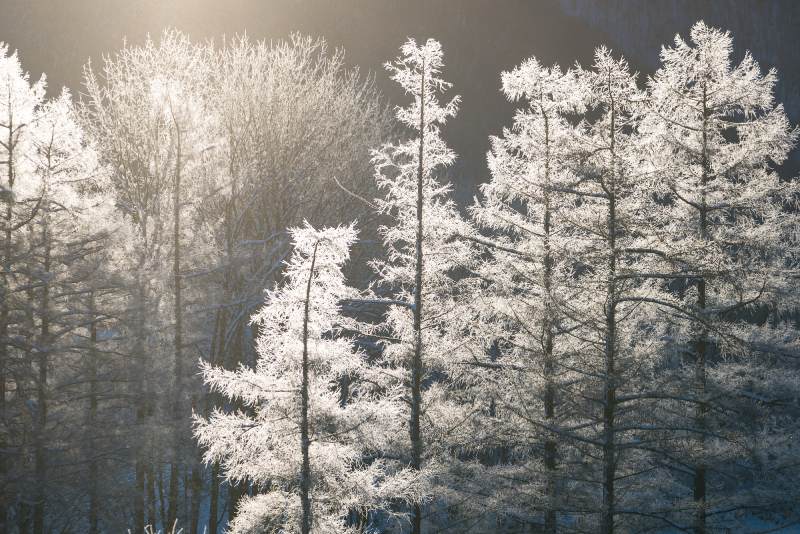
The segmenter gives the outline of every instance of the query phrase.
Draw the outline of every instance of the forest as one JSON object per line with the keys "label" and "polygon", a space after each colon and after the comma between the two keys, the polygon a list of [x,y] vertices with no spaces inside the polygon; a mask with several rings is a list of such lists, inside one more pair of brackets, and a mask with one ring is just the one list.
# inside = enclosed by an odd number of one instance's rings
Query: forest
{"label": "forest", "polygon": [[[87,62],[80,91],[55,90],[27,73],[24,53],[0,42],[0,534],[131,534],[726,533],[800,532],[800,180],[781,171],[800,134],[774,95],[779,73],[762,67],[749,52],[737,58],[732,34],[699,21],[661,48],[657,70],[639,75],[618,52],[599,46],[589,64],[548,65],[531,55],[497,75],[496,85],[517,110],[503,131],[489,137],[488,175],[466,205],[453,197],[459,155],[447,145],[446,125],[460,112],[459,88],[448,83],[444,42],[408,39],[380,73],[361,72],[321,38],[296,33],[282,40],[197,41],[175,29]],[[375,82],[380,76],[397,84],[404,100],[390,101]]]}

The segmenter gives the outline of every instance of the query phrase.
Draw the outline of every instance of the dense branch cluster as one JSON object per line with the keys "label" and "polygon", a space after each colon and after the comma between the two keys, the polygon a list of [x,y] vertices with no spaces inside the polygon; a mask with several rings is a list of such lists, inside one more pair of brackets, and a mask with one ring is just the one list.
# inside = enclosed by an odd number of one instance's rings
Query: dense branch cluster
{"label": "dense branch cluster", "polygon": [[254,533],[461,532],[756,532],[798,523],[800,396],[798,182],[777,172],[798,138],[773,95],[777,73],[763,72],[750,54],[735,64],[730,34],[699,23],[661,51],[661,67],[644,81],[604,46],[597,49],[591,66],[549,67],[532,57],[501,76],[503,94],[519,107],[510,126],[490,139],[489,178],[467,210],[458,209],[445,178],[456,157],[443,138],[443,127],[458,111],[459,97],[449,97],[441,44],[408,40],[386,68],[412,102],[391,115],[371,81],[344,67],[342,54],[306,37],[268,44],[243,40],[197,45],[175,31],[107,58],[101,71],[86,67],[86,95],[75,105],[68,91],[48,101],[43,80],[31,84],[16,55],[0,47],[0,145],[2,218],[0,348],[0,532],[169,531]]}

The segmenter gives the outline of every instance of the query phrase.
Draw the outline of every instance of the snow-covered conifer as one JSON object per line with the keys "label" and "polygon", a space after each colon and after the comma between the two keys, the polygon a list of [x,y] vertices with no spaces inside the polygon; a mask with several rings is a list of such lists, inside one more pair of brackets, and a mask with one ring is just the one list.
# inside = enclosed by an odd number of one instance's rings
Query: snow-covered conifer
{"label": "snow-covered conifer", "polygon": [[[286,267],[285,283],[267,293],[267,303],[253,319],[259,327],[258,360],[254,370],[243,366],[234,371],[208,366],[203,369],[206,382],[226,397],[239,400],[247,409],[230,414],[218,410],[207,420],[198,418],[196,433],[200,443],[207,448],[206,462],[219,462],[228,480],[251,482],[262,491],[242,501],[230,527],[233,532],[349,532],[348,515],[351,511],[390,511],[389,500],[409,498],[410,480],[416,473],[397,469],[380,456],[404,417],[399,397],[403,390],[386,379],[380,369],[372,368],[346,332],[365,330],[355,321],[340,314],[341,300],[357,297],[358,292],[346,285],[342,271],[357,233],[353,226],[316,230],[308,224],[291,230],[295,250]],[[343,376],[352,377],[347,398],[343,399],[339,385]]]}
{"label": "snow-covered conifer", "polygon": [[[545,532],[555,532],[557,523],[556,509],[567,510],[567,504],[558,500],[559,479],[566,479],[566,469],[557,467],[559,442],[568,447],[566,423],[571,415],[557,412],[568,404],[566,383],[574,373],[569,371],[574,352],[580,349],[580,340],[568,334],[573,321],[560,309],[573,298],[573,269],[577,262],[569,243],[575,229],[564,223],[574,201],[571,191],[577,181],[568,160],[577,138],[575,128],[567,119],[581,111],[581,95],[577,92],[575,72],[564,72],[557,66],[544,68],[534,57],[502,75],[503,91],[508,99],[525,104],[515,114],[513,127],[504,129],[502,137],[492,137],[492,149],[488,157],[492,179],[481,188],[482,198],[471,210],[475,221],[490,234],[478,241],[490,255],[477,270],[488,285],[476,304],[480,327],[476,336],[484,345],[484,361],[474,365],[482,383],[492,385],[486,395],[493,401],[495,446],[500,447],[506,460],[498,462],[500,484],[516,466],[512,484],[501,484],[505,513],[526,519],[543,508]],[[485,345],[496,342],[495,351]],[[513,467],[506,459],[514,455]]]}
{"label": "snow-covered conifer", "polygon": [[[441,78],[443,55],[441,44],[431,38],[421,45],[410,39],[401,47],[401,56],[386,65],[394,80],[414,99],[410,105],[396,109],[397,119],[413,133],[412,138],[374,150],[375,177],[384,197],[376,200],[378,207],[392,221],[380,228],[386,249],[386,259],[375,262],[379,289],[391,292],[395,300],[386,313],[385,327],[397,341],[385,344],[385,356],[408,375],[397,377],[407,386],[410,405],[408,424],[410,443],[409,462],[412,468],[431,475],[434,462],[427,463],[441,452],[445,437],[440,432],[458,427],[458,410],[446,400],[446,388],[432,379],[434,371],[445,371],[454,357],[454,352],[461,344],[459,324],[453,321],[456,315],[454,270],[473,261],[470,247],[453,236],[470,233],[449,196],[451,185],[439,181],[439,174],[454,162],[456,156],[442,138],[440,128],[456,113],[459,96],[441,104],[439,96],[451,86]],[[421,503],[415,503],[412,515],[412,532],[419,534],[422,520]],[[429,498],[429,490],[420,490]]]}
{"label": "snow-covered conifer", "polygon": [[[785,160],[797,137],[773,94],[778,77],[774,69],[764,73],[748,51],[739,64],[732,63],[733,43],[731,35],[698,22],[691,29],[689,42],[677,35],[673,46],[661,48],[661,67],[649,81],[650,102],[643,128],[651,141],[648,160],[652,167],[653,192],[661,198],[655,219],[661,238],[654,246],[665,260],[662,270],[685,311],[662,319],[670,324],[673,351],[684,361],[662,386],[673,400],[663,408],[670,427],[684,428],[685,441],[668,441],[663,454],[682,459],[683,469],[691,472],[684,495],[693,511],[692,527],[696,533],[738,525],[719,510],[756,509],[792,498],[786,492],[793,472],[783,463],[788,453],[786,433],[798,427],[788,419],[777,425],[770,400],[784,395],[788,377],[797,377],[796,363],[786,357],[796,346],[798,335],[784,324],[784,312],[797,306],[788,269],[797,267],[797,181],[783,181],[773,169]],[[730,485],[754,468],[766,470],[771,487]],[[775,320],[766,325],[754,318],[768,309]]]}

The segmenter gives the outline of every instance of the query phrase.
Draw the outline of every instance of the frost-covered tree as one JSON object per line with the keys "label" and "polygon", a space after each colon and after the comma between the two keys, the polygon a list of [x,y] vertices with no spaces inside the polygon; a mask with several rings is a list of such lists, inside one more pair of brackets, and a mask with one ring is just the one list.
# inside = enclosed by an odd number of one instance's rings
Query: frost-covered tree
{"label": "frost-covered tree", "polygon": [[38,181],[32,179],[26,157],[31,151],[30,131],[35,121],[37,108],[43,103],[45,91],[44,78],[32,83],[28,74],[23,70],[17,52],[9,53],[8,45],[0,42],[0,164],[3,168],[0,184],[0,209],[2,213],[2,248],[0,252],[0,388],[0,484],[0,528],[8,529],[8,513],[14,500],[11,471],[13,464],[15,446],[13,442],[15,431],[9,406],[14,399],[18,373],[12,361],[12,348],[9,342],[20,319],[18,305],[23,296],[18,290],[19,285],[25,285],[14,265],[19,259],[16,252],[20,237],[38,208],[35,201],[38,190]]}
{"label": "frost-covered tree", "polygon": [[[82,498],[81,491],[70,485],[83,465],[73,457],[81,437],[80,425],[71,424],[76,418],[83,421],[84,412],[68,402],[79,379],[75,371],[81,358],[73,343],[74,337],[84,326],[82,313],[76,309],[76,301],[82,297],[87,275],[82,267],[105,245],[105,226],[91,219],[103,210],[96,210],[99,200],[86,193],[96,174],[96,159],[79,126],[70,95],[66,90],[51,100],[43,100],[43,84],[41,96],[28,100],[27,114],[20,108],[9,106],[13,133],[7,140],[10,184],[14,185],[13,196],[8,197],[13,222],[6,245],[12,247],[14,260],[7,270],[10,291],[2,300],[8,306],[11,330],[5,332],[3,342],[9,341],[14,363],[9,369],[12,380],[3,379],[4,385],[12,383],[15,408],[5,421],[13,423],[14,443],[3,451],[13,451],[15,476],[3,479],[3,487],[18,492],[16,498],[4,503],[4,511],[10,512],[18,530],[38,533],[65,528],[68,524],[83,520],[84,508],[78,505],[66,513],[55,506],[60,500]],[[12,82],[11,71],[3,81]],[[15,104],[9,93],[7,103]]]}
{"label": "frost-covered tree", "polygon": [[[201,179],[203,204],[199,206],[196,224],[206,228],[215,251],[205,268],[199,268],[192,274],[202,277],[205,306],[215,314],[207,325],[206,358],[211,364],[233,369],[254,359],[251,330],[247,320],[263,302],[263,288],[280,278],[286,257],[291,251],[285,229],[299,224],[306,218],[317,227],[341,224],[364,210],[361,201],[336,186],[335,177],[347,190],[371,199],[376,188],[371,176],[370,149],[387,139],[391,126],[389,111],[372,79],[361,77],[356,70],[345,67],[343,50],[330,51],[323,40],[293,34],[289,39],[258,43],[243,37],[227,41],[212,51],[208,101],[214,118],[209,125],[215,148],[207,153],[214,163]],[[374,246],[375,222],[360,221],[361,239],[352,252],[356,258],[347,267],[364,285],[369,269],[359,257]],[[213,480],[209,492],[212,518],[217,518],[220,504],[227,501],[229,513],[235,511],[238,495],[247,491],[246,486],[230,485],[227,500]],[[209,407],[222,401],[213,394],[199,403]],[[212,464],[210,478],[219,479],[219,467]],[[215,533],[219,525],[212,519],[208,532]]]}
{"label": "frost-covered tree", "polygon": [[[384,379],[381,369],[370,367],[364,354],[344,332],[362,330],[361,326],[339,313],[342,300],[357,296],[358,292],[346,285],[342,271],[357,233],[353,226],[316,230],[309,225],[291,230],[294,251],[288,263],[283,285],[267,293],[266,304],[252,320],[259,325],[258,360],[254,369],[243,366],[234,371],[205,365],[203,374],[208,385],[230,399],[238,399],[247,409],[228,414],[217,409],[208,419],[197,418],[196,435],[206,449],[206,462],[219,462],[228,480],[248,481],[260,490],[242,501],[230,526],[231,532],[349,532],[348,515],[351,511],[390,510],[389,500],[408,498],[409,477],[381,457],[381,451],[402,422],[401,389]],[[343,376],[352,377],[346,401],[339,386]]]}
{"label": "frost-covered tree", "polygon": [[[577,139],[575,128],[567,119],[581,110],[581,96],[576,91],[575,72],[564,72],[557,66],[546,68],[533,57],[502,76],[503,91],[510,100],[521,101],[526,105],[515,113],[513,128],[504,129],[502,137],[494,137],[488,158],[492,179],[481,188],[482,199],[470,210],[476,222],[490,234],[485,238],[473,241],[485,246],[490,256],[477,270],[488,286],[475,304],[482,327],[474,333],[484,345],[483,358],[473,364],[480,373],[480,383],[490,384],[495,431],[495,447],[501,447],[496,490],[504,495],[503,512],[515,515],[517,520],[530,521],[535,510],[544,509],[544,532],[557,531],[557,509],[565,510],[568,506],[557,497],[567,470],[557,467],[557,458],[568,456],[564,451],[558,452],[558,441],[567,446],[565,424],[572,414],[558,412],[569,409],[570,388],[566,385],[576,373],[569,370],[582,343],[569,333],[575,322],[561,309],[574,297],[573,281],[576,259],[571,248],[571,236],[576,232],[565,219],[574,205],[572,190],[577,182],[569,159]],[[502,483],[516,466],[514,481]],[[485,344],[496,342],[494,352]]]}
{"label": "frost-covered tree", "polygon": [[[142,47],[128,47],[105,60],[102,80],[87,68],[87,97],[83,109],[84,123],[99,149],[103,163],[111,170],[110,183],[125,221],[133,230],[129,253],[131,279],[131,312],[127,325],[131,332],[132,375],[139,381],[135,413],[138,426],[151,428],[149,442],[139,444],[136,459],[136,487],[134,491],[134,521],[137,531],[147,524],[173,525],[177,519],[190,524],[199,515],[199,491],[195,486],[189,510],[180,508],[180,489],[184,475],[196,480],[200,466],[192,460],[197,456],[189,431],[189,398],[185,386],[195,354],[188,353],[200,335],[188,327],[201,325],[202,314],[194,313],[195,323],[190,325],[185,318],[197,291],[186,282],[186,274],[209,261],[207,239],[203,226],[185,223],[192,220],[200,203],[200,185],[209,165],[207,154],[214,141],[210,127],[215,116],[207,107],[211,50],[194,44],[178,32],[166,32],[158,43],[149,39]],[[160,461],[169,466],[166,511],[156,514],[154,482],[162,479]],[[172,373],[159,373],[155,365],[159,353],[172,362]],[[154,405],[154,392],[170,392],[164,405]],[[147,457],[156,459],[155,466]]]}
{"label": "frost-covered tree", "polygon": [[[33,506],[33,533],[45,532],[45,506],[49,496],[57,490],[51,480],[49,465],[53,455],[50,444],[56,441],[49,419],[53,414],[57,397],[51,390],[53,358],[60,355],[65,336],[74,328],[69,322],[68,299],[64,297],[74,290],[75,278],[71,270],[83,254],[80,244],[72,242],[76,235],[69,231],[74,213],[80,209],[81,198],[75,189],[76,184],[91,177],[94,170],[93,152],[84,149],[82,133],[75,119],[70,94],[64,90],[61,96],[42,105],[32,129],[32,152],[28,155],[33,172],[40,182],[37,213],[32,222],[30,235],[31,257],[26,266],[33,289],[29,294],[31,311],[28,336],[34,343],[36,373],[33,378],[36,412],[33,437],[34,480],[30,487],[34,489]],[[92,237],[86,236],[89,243]]]}
{"label": "frost-covered tree", "polygon": [[[295,35],[287,41],[255,42],[239,37],[220,46],[194,43],[178,32],[166,32],[161,40],[128,47],[106,59],[100,69],[86,71],[87,96],[82,106],[82,119],[107,168],[121,218],[127,225],[126,251],[116,257],[131,264],[120,271],[128,273],[129,301],[123,324],[127,334],[135,428],[146,429],[134,446],[135,488],[130,487],[135,531],[149,524],[162,528],[176,518],[194,533],[207,476],[214,517],[209,530],[216,531],[219,514],[218,466],[203,473],[197,450],[189,443],[186,422],[190,401],[199,413],[215,403],[191,377],[198,352],[211,363],[232,369],[254,359],[253,338],[247,319],[260,304],[262,288],[279,278],[290,249],[285,229],[307,218],[316,224],[336,224],[351,218],[359,203],[334,185],[333,176],[360,195],[373,196],[369,148],[385,140],[390,126],[388,111],[372,81],[345,67],[342,51],[329,52],[323,41]],[[189,507],[178,507],[184,470],[190,475]],[[238,496],[249,488],[236,486],[228,488],[229,511],[235,510]],[[168,506],[160,506],[159,484],[177,482],[169,488]],[[162,473],[163,465],[177,464],[179,477]],[[174,363],[171,373],[161,372],[165,361]]]}
{"label": "frost-covered tree", "polygon": [[[209,75],[208,49],[193,45],[186,37],[167,35],[160,47],[154,51],[158,68],[150,79],[152,97],[155,101],[155,108],[163,113],[167,144],[171,149],[166,155],[164,165],[171,192],[171,252],[172,266],[171,279],[173,320],[174,382],[172,386],[172,415],[175,426],[173,437],[173,459],[170,464],[169,506],[166,519],[166,525],[174,525],[178,518],[178,497],[180,473],[179,458],[182,454],[184,438],[182,428],[188,415],[185,404],[185,373],[184,350],[187,335],[184,329],[185,300],[184,287],[184,275],[187,268],[188,242],[197,240],[198,235],[187,235],[187,208],[191,209],[196,202],[196,196],[190,189],[193,178],[198,178],[198,161],[208,149],[209,140],[208,131],[213,116],[207,103],[207,90],[203,85]],[[192,496],[190,534],[196,534],[200,497],[196,482]],[[198,480],[200,465],[183,465],[185,470],[191,470],[193,480]]]}
{"label": "frost-covered tree", "polygon": [[[449,196],[451,185],[439,182],[437,174],[454,162],[455,155],[446,145],[440,134],[440,127],[456,113],[459,98],[455,97],[445,104],[439,102],[440,95],[451,86],[441,78],[443,55],[441,44],[431,38],[420,46],[411,38],[401,48],[401,56],[386,65],[394,80],[414,99],[410,106],[396,110],[398,121],[414,134],[405,141],[386,145],[373,153],[376,180],[385,197],[376,200],[379,210],[389,217],[390,222],[380,228],[386,249],[386,259],[374,262],[380,290],[389,291],[395,299],[387,311],[385,325],[393,341],[385,345],[384,355],[408,376],[397,376],[407,387],[409,404],[408,427],[410,444],[409,463],[412,468],[428,475],[433,474],[434,460],[444,445],[443,430],[457,426],[458,412],[446,399],[446,389],[433,379],[433,373],[445,371],[454,351],[460,345],[459,330],[451,321],[455,311],[453,303],[454,269],[472,261],[470,250],[463,241],[451,239],[458,233],[470,233]],[[415,501],[412,516],[412,532],[420,534],[422,520],[422,504]],[[431,488],[420,490],[427,499]]]}
{"label": "frost-covered tree", "polygon": [[[651,141],[649,160],[653,167],[653,192],[660,197],[657,221],[661,238],[655,249],[665,260],[663,271],[677,294],[684,312],[665,320],[671,324],[674,351],[686,361],[663,386],[676,399],[665,409],[675,427],[685,428],[685,442],[674,443],[663,452],[682,460],[676,470],[690,472],[688,485],[694,502],[692,527],[697,534],[718,528],[731,518],[720,510],[768,508],[793,498],[791,493],[766,492],[746,472],[752,468],[765,469],[773,490],[785,492],[791,472],[784,463],[791,449],[786,433],[796,429],[796,420],[776,419],[771,400],[791,395],[788,381],[797,376],[796,364],[787,356],[797,348],[797,334],[780,319],[798,306],[788,269],[797,267],[797,182],[783,181],[773,169],[785,160],[798,135],[790,127],[782,106],[774,102],[775,70],[763,73],[748,51],[738,65],[732,62],[733,47],[731,35],[698,22],[690,30],[690,42],[677,35],[673,46],[661,49],[661,67],[649,81],[649,103],[645,125]],[[769,308],[776,319],[771,326],[758,317]],[[738,484],[722,489],[743,477],[749,481],[746,488]],[[707,518],[714,518],[718,524],[707,525]]]}
{"label": "frost-covered tree", "polygon": [[575,203],[564,220],[574,231],[570,245],[576,258],[575,271],[576,296],[565,313],[580,322],[580,336],[588,343],[575,364],[583,378],[578,395],[584,400],[575,407],[575,416],[584,419],[581,446],[588,457],[599,456],[599,462],[587,462],[584,478],[596,482],[601,494],[593,497],[594,488],[587,486],[586,506],[599,512],[599,525],[592,527],[606,534],[631,527],[637,516],[628,510],[647,508],[647,458],[638,444],[646,440],[649,422],[641,409],[639,393],[648,382],[656,360],[654,356],[661,342],[657,324],[652,320],[653,301],[663,299],[658,281],[648,277],[655,261],[642,252],[652,244],[652,222],[647,218],[652,209],[652,199],[642,175],[642,141],[639,126],[643,96],[625,60],[614,58],[608,49],[601,47],[596,50],[592,69],[577,68],[575,91],[587,106],[571,149],[577,180],[574,189]]}

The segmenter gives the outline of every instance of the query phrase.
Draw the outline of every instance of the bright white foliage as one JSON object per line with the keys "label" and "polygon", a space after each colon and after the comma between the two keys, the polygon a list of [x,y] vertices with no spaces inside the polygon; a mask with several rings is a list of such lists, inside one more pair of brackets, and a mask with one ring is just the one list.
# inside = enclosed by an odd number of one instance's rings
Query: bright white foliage
{"label": "bright white foliage", "polygon": [[374,150],[375,178],[384,197],[376,200],[377,207],[392,221],[379,229],[384,241],[386,259],[373,262],[378,277],[376,290],[387,291],[406,305],[390,306],[386,313],[385,328],[394,341],[385,343],[384,356],[397,367],[391,372],[410,391],[415,341],[413,309],[417,260],[416,247],[418,236],[418,174],[422,157],[422,247],[421,380],[423,386],[421,406],[422,479],[428,481],[417,489],[427,500],[434,491],[429,484],[449,446],[463,443],[467,405],[453,403],[442,380],[432,379],[435,374],[452,377],[464,370],[453,364],[460,359],[459,352],[464,350],[463,328],[469,327],[460,321],[457,303],[459,290],[454,275],[457,268],[473,263],[476,259],[471,248],[455,236],[471,234],[470,226],[459,216],[455,203],[449,198],[452,185],[439,181],[443,171],[452,164],[456,156],[441,137],[440,128],[457,112],[458,96],[443,105],[439,99],[451,85],[442,79],[443,55],[441,45],[432,38],[420,45],[410,38],[401,48],[401,56],[385,66],[413,101],[409,106],[396,108],[397,119],[414,133],[409,139]]}
{"label": "bright white foliage", "polygon": [[[797,487],[786,461],[798,453],[788,437],[797,431],[796,423],[782,419],[769,408],[770,400],[786,394],[786,382],[799,380],[795,358],[784,357],[797,351],[800,339],[796,330],[781,324],[786,310],[797,309],[797,291],[790,269],[797,269],[798,180],[782,181],[773,168],[784,161],[798,136],[790,127],[782,106],[773,100],[777,76],[774,70],[763,73],[748,51],[739,64],[732,64],[733,44],[730,34],[697,22],[691,29],[689,42],[677,35],[673,46],[661,48],[661,67],[648,82],[650,100],[641,126],[650,144],[646,160],[653,174],[649,189],[662,200],[652,208],[657,246],[665,258],[661,271],[679,278],[683,274],[689,276],[680,304],[688,313],[661,318],[669,324],[675,352],[688,356],[688,365],[665,375],[661,391],[675,391],[674,395],[697,396],[711,408],[703,423],[702,448],[693,441],[666,447],[670,454],[710,466],[708,504],[710,510],[793,499],[787,491]],[[771,487],[721,484],[716,473],[734,474],[743,469],[759,469],[770,481]],[[665,419],[675,418],[674,426],[697,425],[695,407],[664,402]],[[693,364],[697,336],[703,336],[711,348],[702,369]],[[770,309],[774,320],[762,326],[746,316]],[[736,525],[726,516],[710,515],[716,529]],[[705,286],[704,303],[698,301],[700,280]],[[747,412],[760,414],[755,419],[740,417]]]}
{"label": "bright white foliage", "polygon": [[[309,225],[290,230],[295,249],[286,267],[284,284],[267,292],[266,305],[252,318],[259,331],[257,346],[259,357],[254,370],[243,366],[234,372],[205,365],[203,372],[206,383],[229,399],[240,401],[246,409],[235,413],[216,412],[207,420],[197,418],[196,434],[205,451],[206,462],[220,462],[228,481],[248,481],[261,489],[261,494],[243,501],[230,527],[232,532],[297,532],[300,528],[300,507],[299,488],[301,453],[299,432],[305,297],[315,247],[316,257],[310,292],[308,330],[311,491],[314,533],[349,532],[345,517],[351,511],[389,510],[388,500],[409,498],[410,476],[381,458],[381,451],[387,449],[403,416],[398,397],[401,391],[368,363],[347,332],[360,330],[359,323],[340,314],[340,301],[358,296],[356,291],[346,285],[342,271],[357,233],[353,226],[316,230]],[[350,381],[346,397],[340,387],[343,379]]]}
{"label": "bright white foliage", "polygon": [[[510,466],[497,455],[492,480],[502,515],[526,517],[532,508],[545,503],[542,493],[545,476],[541,458],[542,443],[554,435],[543,428],[564,427],[573,414],[563,414],[563,384],[581,376],[569,371],[583,345],[579,335],[564,334],[575,325],[564,312],[575,298],[575,230],[566,219],[575,207],[572,191],[577,185],[570,160],[579,134],[566,118],[582,109],[584,96],[576,89],[576,72],[564,72],[557,66],[547,68],[532,57],[502,76],[503,91],[509,100],[522,102],[524,106],[515,113],[513,128],[505,128],[501,137],[492,137],[488,162],[492,179],[481,187],[481,200],[470,209],[474,219],[488,234],[485,240],[487,259],[476,269],[487,283],[472,304],[479,328],[472,329],[475,349],[470,363],[481,362],[472,369],[472,387],[489,407],[479,428],[485,439],[516,459]],[[543,403],[549,387],[559,415],[546,419]]]}
{"label": "bright white foliage", "polygon": [[[10,54],[7,44],[0,42],[0,159],[3,169],[0,179],[0,194],[12,189],[18,200],[33,197],[39,190],[40,183],[32,174],[30,162],[24,155],[29,153],[33,148],[31,131],[35,126],[41,107],[44,102],[46,86],[45,77],[41,77],[38,81],[31,83],[29,75],[23,69],[16,51]],[[10,162],[13,183],[9,183],[8,169]]]}

